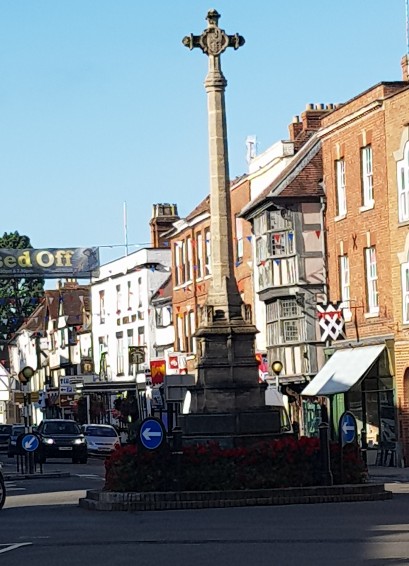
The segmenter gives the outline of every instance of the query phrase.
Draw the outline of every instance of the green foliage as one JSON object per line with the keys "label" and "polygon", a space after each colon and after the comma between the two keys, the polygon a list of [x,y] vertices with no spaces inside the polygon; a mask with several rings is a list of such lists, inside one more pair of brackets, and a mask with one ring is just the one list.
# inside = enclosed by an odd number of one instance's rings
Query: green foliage
{"label": "green foliage", "polygon": [[[38,305],[38,299],[42,297],[44,293],[44,279],[18,278],[11,278],[9,279],[0,279],[0,343],[10,338],[27,318],[31,315]],[[16,232],[4,233],[0,240],[0,248],[19,249],[23,249],[32,248],[29,238]]]}
{"label": "green foliage", "polygon": [[[105,490],[123,492],[174,491],[177,484],[181,490],[190,491],[260,489],[315,486],[320,484],[319,439],[302,437],[299,441],[292,437],[286,437],[246,448],[223,449],[216,443],[183,448],[183,455],[175,456],[166,445],[157,451],[147,451],[134,445],[119,448],[105,461],[106,473]],[[330,445],[331,465],[335,484],[350,483],[362,483],[365,479],[365,466],[358,451],[351,444],[344,448],[344,463],[342,479],[340,472],[340,448],[336,442]]]}

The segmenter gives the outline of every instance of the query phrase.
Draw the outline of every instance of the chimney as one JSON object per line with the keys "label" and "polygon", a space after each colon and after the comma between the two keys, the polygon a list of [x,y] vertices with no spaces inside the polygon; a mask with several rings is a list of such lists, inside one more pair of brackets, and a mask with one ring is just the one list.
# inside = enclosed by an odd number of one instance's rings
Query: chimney
{"label": "chimney", "polygon": [[167,239],[162,236],[172,228],[174,222],[179,221],[179,217],[176,204],[154,204],[153,207],[152,217],[150,221],[151,237],[151,246],[154,248],[166,247],[168,244]]}
{"label": "chimney", "polygon": [[407,54],[406,54],[402,57],[401,61],[402,75],[402,80],[407,82],[408,80],[409,82],[409,55]]}
{"label": "chimney", "polygon": [[303,128],[304,131],[311,130],[315,131],[319,129],[321,124],[321,118],[331,110],[330,105],[321,104],[307,104],[306,109],[301,115]]}
{"label": "chimney", "polygon": [[302,132],[303,128],[302,122],[300,120],[299,116],[294,116],[292,122],[288,127],[289,131],[290,141],[295,141],[299,134]]}

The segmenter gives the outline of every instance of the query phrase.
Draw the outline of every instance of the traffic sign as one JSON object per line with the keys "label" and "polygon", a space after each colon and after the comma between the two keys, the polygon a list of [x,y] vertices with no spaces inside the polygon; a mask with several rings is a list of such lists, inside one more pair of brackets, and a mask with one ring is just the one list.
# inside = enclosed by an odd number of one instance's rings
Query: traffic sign
{"label": "traffic sign", "polygon": [[39,439],[37,435],[29,433],[29,434],[24,435],[21,442],[22,446],[23,449],[28,452],[34,452],[39,446]]}
{"label": "traffic sign", "polygon": [[165,439],[165,430],[162,422],[158,419],[152,417],[148,417],[142,421],[139,430],[138,436],[141,443],[146,449],[153,450],[159,448]]}
{"label": "traffic sign", "polygon": [[356,420],[353,414],[347,411],[341,415],[339,423],[339,427],[342,446],[349,444],[355,441],[357,436],[357,427]]}

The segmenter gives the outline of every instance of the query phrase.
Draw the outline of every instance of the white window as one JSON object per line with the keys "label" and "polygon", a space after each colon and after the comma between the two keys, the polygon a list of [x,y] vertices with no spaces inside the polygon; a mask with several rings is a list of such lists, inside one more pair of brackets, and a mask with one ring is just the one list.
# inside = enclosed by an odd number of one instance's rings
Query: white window
{"label": "white window", "polygon": [[187,253],[186,270],[186,276],[189,281],[193,281],[193,268],[192,247],[192,241],[190,237],[189,236],[186,240]]}
{"label": "white window", "polygon": [[368,146],[361,148],[361,160],[362,180],[362,184],[363,206],[369,206],[373,205],[374,196],[373,195],[373,176],[372,153],[372,148],[369,144]]}
{"label": "white window", "polygon": [[267,331],[267,346],[273,346],[293,342],[299,342],[303,340],[302,321],[302,315],[300,307],[297,303],[295,299],[291,298],[289,299],[281,299],[273,302],[266,305]]}
{"label": "white window", "polygon": [[121,287],[122,286],[118,285],[116,287],[116,306],[117,314],[120,313],[121,309],[122,299],[121,291]]}
{"label": "white window", "polygon": [[345,163],[344,158],[336,161],[336,177],[337,199],[337,212],[338,216],[343,216],[347,214],[346,195],[345,172]]}
{"label": "white window", "polygon": [[211,246],[210,231],[206,231],[205,234],[205,275],[211,275]]}
{"label": "white window", "polygon": [[409,149],[409,143],[406,143],[403,159],[397,163],[397,175],[398,193],[399,199],[398,203],[399,213],[399,221],[401,222],[409,220]]}
{"label": "white window", "polygon": [[105,323],[105,291],[100,291],[99,294],[99,306],[100,322],[101,324]]}
{"label": "white window", "polygon": [[203,238],[201,233],[198,233],[196,239],[196,254],[197,272],[197,276],[198,278],[202,278],[204,273],[203,264]]}
{"label": "white window", "polygon": [[341,298],[344,308],[349,308],[350,304],[350,278],[349,263],[349,259],[347,255],[342,255],[344,256],[340,256],[340,284]]}
{"label": "white window", "polygon": [[375,247],[371,247],[365,249],[366,269],[367,291],[367,307],[369,313],[379,313],[378,287],[377,267],[376,258],[376,252]]}
{"label": "white window", "polygon": [[116,337],[117,339],[117,374],[123,374],[124,372],[124,352],[123,335],[122,333],[118,333]]}
{"label": "white window", "polygon": [[131,281],[128,281],[127,284],[127,306],[128,310],[131,310],[132,295],[133,295],[131,288]]}
{"label": "white window", "polygon": [[176,242],[174,248],[174,254],[175,262],[174,260],[175,270],[175,282],[177,286],[180,285],[181,281],[181,271],[180,256],[180,252],[181,242]]}
{"label": "white window", "polygon": [[241,218],[237,218],[237,216],[235,220],[236,240],[236,261],[242,260],[243,256],[243,219]]}
{"label": "white window", "polygon": [[401,265],[402,292],[402,298],[403,316],[402,320],[404,324],[409,324],[409,262]]}

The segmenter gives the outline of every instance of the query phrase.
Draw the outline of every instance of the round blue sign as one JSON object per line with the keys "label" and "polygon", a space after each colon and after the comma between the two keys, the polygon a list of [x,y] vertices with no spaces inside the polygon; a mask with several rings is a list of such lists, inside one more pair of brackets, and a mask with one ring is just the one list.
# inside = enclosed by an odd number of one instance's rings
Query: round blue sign
{"label": "round blue sign", "polygon": [[165,438],[165,433],[163,425],[161,421],[152,417],[148,417],[142,421],[139,430],[139,438],[142,445],[146,448],[150,450],[157,449],[161,445]]}
{"label": "round blue sign", "polygon": [[357,429],[356,420],[354,416],[350,412],[346,412],[341,415],[339,426],[341,439],[342,441],[342,445],[348,444],[354,442],[356,438]]}
{"label": "round blue sign", "polygon": [[34,452],[39,446],[39,439],[37,435],[33,434],[26,434],[22,439],[21,444],[23,449],[28,452]]}

